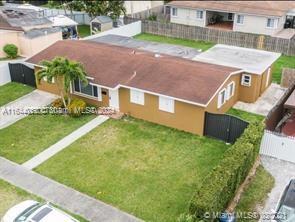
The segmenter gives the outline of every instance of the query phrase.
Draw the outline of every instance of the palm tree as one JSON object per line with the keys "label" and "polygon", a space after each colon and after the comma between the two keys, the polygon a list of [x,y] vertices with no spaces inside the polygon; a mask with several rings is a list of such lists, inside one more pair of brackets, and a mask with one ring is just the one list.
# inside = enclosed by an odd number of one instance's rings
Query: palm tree
{"label": "palm tree", "polygon": [[[71,102],[71,98],[70,91],[71,83],[75,80],[80,80],[86,86],[88,82],[86,77],[86,73],[82,64],[78,62],[69,60],[69,59],[62,57],[55,57],[52,61],[47,60],[41,61],[41,65],[45,67],[36,73],[37,77],[39,83],[45,77],[49,83],[53,83],[53,79],[57,86],[60,95],[64,105],[66,108]],[[66,102],[66,97],[68,98]]]}

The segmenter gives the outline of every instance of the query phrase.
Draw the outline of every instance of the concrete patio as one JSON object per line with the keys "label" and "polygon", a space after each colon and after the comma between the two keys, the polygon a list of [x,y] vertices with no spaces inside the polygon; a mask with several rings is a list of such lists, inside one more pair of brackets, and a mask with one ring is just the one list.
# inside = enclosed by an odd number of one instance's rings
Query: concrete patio
{"label": "concrete patio", "polygon": [[269,87],[255,103],[247,103],[238,101],[234,106],[234,108],[261,115],[266,116],[273,107],[282,96],[286,90],[285,88],[280,87],[280,85],[273,83],[269,86]]}

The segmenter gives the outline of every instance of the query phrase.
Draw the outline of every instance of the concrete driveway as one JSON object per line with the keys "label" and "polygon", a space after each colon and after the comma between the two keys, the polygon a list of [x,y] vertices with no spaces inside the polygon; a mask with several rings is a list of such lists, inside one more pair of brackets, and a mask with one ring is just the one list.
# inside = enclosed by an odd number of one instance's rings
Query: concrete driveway
{"label": "concrete driveway", "polygon": [[234,106],[234,108],[254,113],[261,115],[266,116],[273,107],[277,102],[283,95],[286,90],[285,88],[280,87],[280,85],[273,83],[272,83],[264,93],[258,99],[255,103],[253,103],[237,102]]}
{"label": "concrete driveway", "polygon": [[[295,163],[293,163],[266,156],[261,156],[261,160],[262,164],[267,171],[274,177],[275,181],[275,185],[268,197],[263,210],[263,215],[267,216],[275,211],[276,209],[277,204],[286,186],[292,178],[295,178]],[[266,219],[262,219],[259,221],[264,222],[270,222],[270,220]]]}
{"label": "concrete driveway", "polygon": [[0,129],[4,128],[12,124],[28,115],[22,112],[32,108],[41,108],[49,104],[57,98],[59,97],[55,95],[50,93],[39,90],[34,90],[34,91],[20,98],[5,105],[1,107],[0,108]]}

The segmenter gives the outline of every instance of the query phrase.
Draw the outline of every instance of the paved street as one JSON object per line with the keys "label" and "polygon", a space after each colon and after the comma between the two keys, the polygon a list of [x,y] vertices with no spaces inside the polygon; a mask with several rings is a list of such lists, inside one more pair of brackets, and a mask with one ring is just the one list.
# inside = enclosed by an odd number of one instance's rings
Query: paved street
{"label": "paved street", "polygon": [[27,169],[22,166],[0,157],[0,178],[12,184],[38,196],[71,212],[81,216],[86,219],[92,222],[135,222],[140,220],[131,215],[130,215],[100,201],[79,192],[75,190],[57,182],[39,174]]}

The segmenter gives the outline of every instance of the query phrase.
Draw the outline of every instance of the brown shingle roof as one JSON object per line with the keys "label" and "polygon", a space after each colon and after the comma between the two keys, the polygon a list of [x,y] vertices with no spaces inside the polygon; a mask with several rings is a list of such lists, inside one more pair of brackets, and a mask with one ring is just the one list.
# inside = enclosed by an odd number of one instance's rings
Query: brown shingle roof
{"label": "brown shingle roof", "polygon": [[169,5],[177,7],[206,9],[211,10],[217,10],[229,12],[237,12],[244,13],[261,15],[280,16],[285,15],[287,11],[295,7],[295,2],[289,1],[173,1],[167,4]]}
{"label": "brown shingle roof", "polygon": [[121,85],[132,87],[192,102],[206,105],[210,99],[231,73],[239,69],[182,59],[170,56],[155,57],[154,54],[142,51],[137,51],[134,53],[133,49],[102,44],[89,41],[65,40],[67,41],[59,41],[26,61],[38,65],[43,59],[50,60],[57,56],[63,56],[78,61],[83,64],[89,76],[94,77],[93,83],[112,88]]}

